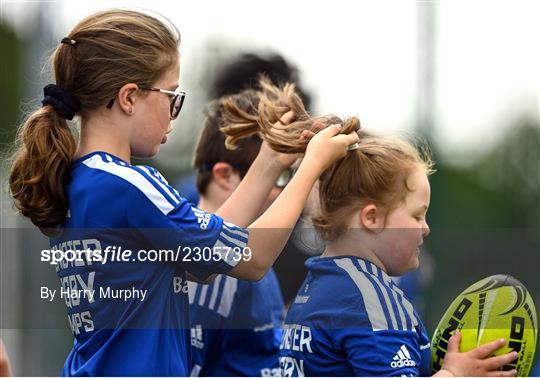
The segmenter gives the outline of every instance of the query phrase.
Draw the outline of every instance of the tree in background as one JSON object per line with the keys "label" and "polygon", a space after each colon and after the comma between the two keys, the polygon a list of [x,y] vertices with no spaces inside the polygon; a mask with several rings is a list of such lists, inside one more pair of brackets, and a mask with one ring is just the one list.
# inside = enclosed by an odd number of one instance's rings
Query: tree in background
{"label": "tree in background", "polygon": [[15,33],[4,24],[0,22],[0,48],[3,56],[0,72],[0,150],[5,152],[8,146],[12,142],[15,135],[20,117],[19,113],[21,96],[20,72],[22,65],[21,53],[23,48]]}

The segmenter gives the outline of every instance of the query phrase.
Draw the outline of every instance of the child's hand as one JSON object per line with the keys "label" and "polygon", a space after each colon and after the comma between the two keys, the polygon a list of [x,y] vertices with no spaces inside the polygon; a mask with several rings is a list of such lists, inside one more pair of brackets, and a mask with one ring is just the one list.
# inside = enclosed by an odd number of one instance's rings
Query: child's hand
{"label": "child's hand", "polygon": [[[289,154],[277,152],[271,149],[267,142],[263,141],[260,152],[264,158],[270,161],[275,161],[279,163],[283,169],[287,169],[298,159],[302,158],[303,154]],[[315,121],[312,126],[311,130],[305,130],[300,137],[300,140],[308,141],[317,133],[326,127],[321,121]],[[282,116],[280,120],[275,124],[279,126],[275,128],[278,129],[284,125],[288,125],[294,119],[294,113],[291,110]]]}
{"label": "child's hand", "polygon": [[338,124],[333,124],[321,131],[311,138],[306,151],[304,162],[317,167],[321,173],[325,170],[337,160],[344,157],[348,153],[347,148],[351,145],[358,142],[359,138],[357,132],[352,132],[346,135],[344,134],[337,135],[340,131],[342,126]]}
{"label": "child's hand", "polygon": [[442,368],[438,375],[444,375],[444,371],[448,372],[455,376],[501,376],[503,377],[514,376],[518,373],[515,369],[510,371],[499,371],[501,367],[515,360],[519,355],[515,352],[508,353],[500,356],[492,357],[488,357],[494,352],[501,347],[505,345],[505,340],[501,339],[490,342],[468,352],[459,353],[459,347],[461,339],[460,331],[456,330],[454,335],[449,339],[447,351]]}
{"label": "child's hand", "polygon": [[[280,164],[282,171],[288,168],[299,158],[301,158],[301,154],[290,154],[282,153],[272,150],[266,141],[263,140],[260,150],[259,155],[265,158],[264,159],[268,161],[272,161],[276,162]],[[291,111],[287,111],[276,124],[280,126],[287,125],[292,121],[294,117],[294,113]]]}

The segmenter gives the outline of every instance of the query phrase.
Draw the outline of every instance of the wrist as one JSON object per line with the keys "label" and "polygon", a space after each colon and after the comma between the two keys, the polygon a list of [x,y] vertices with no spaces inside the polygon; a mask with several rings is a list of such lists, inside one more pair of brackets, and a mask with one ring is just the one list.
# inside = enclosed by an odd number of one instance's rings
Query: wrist
{"label": "wrist", "polygon": [[298,176],[303,178],[303,180],[306,180],[313,184],[318,180],[322,172],[321,168],[320,168],[314,163],[304,159],[301,163],[296,172],[293,179]]}
{"label": "wrist", "polygon": [[306,155],[302,161],[302,162],[301,166],[310,167],[312,170],[317,172],[317,176],[319,176],[325,171],[328,166],[327,166],[317,158],[312,156],[308,156]]}
{"label": "wrist", "polygon": [[276,179],[287,167],[286,167],[278,160],[269,156],[265,156],[259,153],[256,158],[252,165],[258,169],[256,170],[263,173],[266,175],[274,175]]}

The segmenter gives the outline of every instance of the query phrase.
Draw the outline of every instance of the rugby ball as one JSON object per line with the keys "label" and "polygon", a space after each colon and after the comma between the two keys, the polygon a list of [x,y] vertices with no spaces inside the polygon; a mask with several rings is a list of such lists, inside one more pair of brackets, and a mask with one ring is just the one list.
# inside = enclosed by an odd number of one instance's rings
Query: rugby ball
{"label": "rugby ball", "polygon": [[439,323],[432,338],[431,349],[432,356],[431,365],[433,373],[441,369],[447,349],[448,341],[456,328],[462,333],[460,352],[466,352],[486,343],[504,337],[507,341],[506,345],[498,350],[495,355],[505,354],[514,350],[518,352],[519,356],[514,362],[504,366],[502,370],[511,370],[515,368],[518,376],[528,376],[534,361],[538,327],[536,310],[533,300],[524,285],[512,276],[500,274],[488,277],[477,282],[469,287],[457,296],[445,313]]}

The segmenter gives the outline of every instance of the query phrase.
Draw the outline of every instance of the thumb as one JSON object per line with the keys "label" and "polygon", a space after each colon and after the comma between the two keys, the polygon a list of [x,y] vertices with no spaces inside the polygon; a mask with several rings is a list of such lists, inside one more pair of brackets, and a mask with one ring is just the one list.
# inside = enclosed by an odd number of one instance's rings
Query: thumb
{"label": "thumb", "polygon": [[327,134],[328,137],[332,137],[340,133],[342,126],[341,124],[333,124],[318,133],[319,134]]}
{"label": "thumb", "polygon": [[461,338],[461,333],[456,329],[453,336],[449,339],[447,351],[447,353],[459,353],[459,349]]}
{"label": "thumb", "polygon": [[308,130],[303,130],[300,137],[301,140],[310,140],[316,134],[312,131]]}

